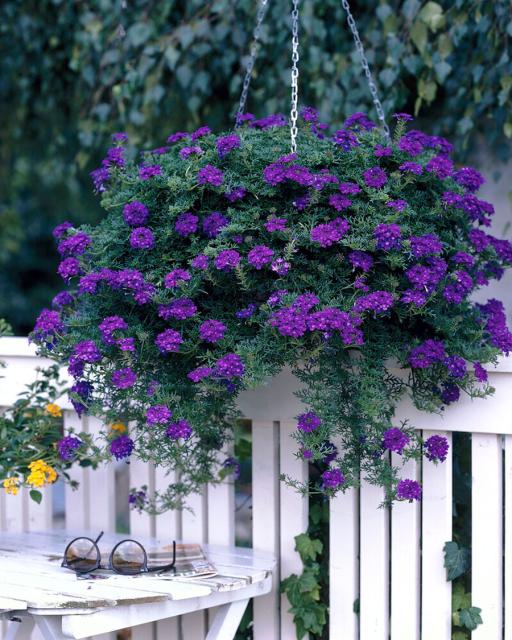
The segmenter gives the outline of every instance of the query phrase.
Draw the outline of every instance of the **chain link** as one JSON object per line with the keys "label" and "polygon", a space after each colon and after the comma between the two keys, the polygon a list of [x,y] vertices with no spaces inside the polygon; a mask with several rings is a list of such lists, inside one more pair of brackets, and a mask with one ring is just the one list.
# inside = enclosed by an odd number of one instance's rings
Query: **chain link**
{"label": "chain link", "polygon": [[122,41],[126,35],[126,31],[123,24],[123,13],[127,8],[127,0],[121,0],[120,3],[120,20],[119,25],[117,31],[117,37],[119,41]]}
{"label": "chain link", "polygon": [[266,13],[268,4],[268,0],[260,0],[260,4],[257,12],[256,23],[253,33],[253,38],[250,49],[249,59],[247,65],[237,112],[235,126],[238,126],[239,122],[239,117],[244,113],[253,70],[258,50],[258,45],[261,32],[262,23]]}
{"label": "chain link", "polygon": [[364,47],[361,41],[355,21],[351,12],[348,0],[341,0],[341,4],[347,15],[347,21],[353,36],[356,49],[360,55],[362,67],[368,82],[368,86],[375,106],[376,111],[386,138],[389,142],[390,138],[390,131],[386,121],[382,104],[379,98],[377,88],[366,57]]}
{"label": "chain link", "polygon": [[291,97],[290,128],[291,152],[296,154],[297,144],[296,140],[298,131],[297,127],[298,109],[298,90],[299,72],[298,68],[299,56],[299,0],[293,0],[292,21],[292,59],[291,82]]}

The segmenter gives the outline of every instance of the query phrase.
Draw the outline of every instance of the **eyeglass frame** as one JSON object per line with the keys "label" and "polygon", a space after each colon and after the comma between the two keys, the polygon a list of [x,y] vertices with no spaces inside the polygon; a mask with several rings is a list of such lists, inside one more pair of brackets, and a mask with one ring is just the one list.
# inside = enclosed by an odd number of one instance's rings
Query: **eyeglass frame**
{"label": "eyeglass frame", "polygon": [[[176,560],[176,541],[173,540],[173,560],[170,564],[152,567],[148,567],[148,556],[145,548],[139,541],[129,538],[124,539],[118,542],[112,549],[110,553],[107,567],[101,565],[101,554],[98,543],[104,533],[102,530],[95,541],[86,536],[79,536],[70,541],[66,546],[62,562],[61,567],[69,569],[73,571],[78,575],[85,575],[97,570],[109,570],[119,575],[127,576],[155,572],[165,572],[175,568]],[[138,545],[142,549],[144,556],[143,563],[139,571],[132,573],[125,573],[117,569],[113,564],[113,560],[114,554],[118,547],[127,542],[132,542]],[[66,560],[67,550],[78,540],[86,540],[90,542],[96,550],[97,558],[95,568],[89,568],[85,571],[81,571],[71,566]],[[85,558],[79,558],[76,560],[82,560]]]}

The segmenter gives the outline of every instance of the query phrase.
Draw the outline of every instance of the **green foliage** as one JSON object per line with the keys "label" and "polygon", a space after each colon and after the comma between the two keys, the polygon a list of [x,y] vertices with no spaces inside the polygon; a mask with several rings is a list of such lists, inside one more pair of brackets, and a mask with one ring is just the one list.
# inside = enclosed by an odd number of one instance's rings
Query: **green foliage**
{"label": "green foliage", "polygon": [[[55,0],[4,0],[0,7],[0,75],[2,82],[0,149],[0,259],[7,260],[8,267],[0,273],[0,314],[9,318],[18,332],[31,327],[34,311],[60,284],[52,275],[56,260],[51,257],[49,228],[66,216],[75,222],[99,220],[101,213],[89,194],[87,172],[97,164],[98,153],[113,130],[126,129],[137,144],[150,149],[171,129],[190,129],[205,121],[217,129],[229,127],[240,90],[242,74],[254,24],[255,4],[252,0],[171,1],[154,5],[144,0],[131,0],[122,17],[118,5],[108,0],[88,0],[78,3]],[[433,2],[361,0],[353,10],[388,113],[415,110],[432,133],[453,136],[461,158],[479,134],[485,135],[486,143],[504,155],[506,139],[512,137],[512,64],[505,44],[512,30],[508,0],[469,5],[462,0]],[[324,119],[339,120],[342,113],[372,109],[371,99],[339,0],[303,4],[301,15],[301,102],[318,106]],[[290,34],[287,2],[270,3],[248,107],[259,114],[289,109]],[[120,44],[117,34],[121,19],[128,34]]]}
{"label": "green foliage", "polygon": [[459,583],[454,585],[452,595],[452,621],[454,629],[452,636],[452,640],[468,640],[471,636],[470,632],[476,629],[478,625],[483,623],[481,615],[481,609],[477,607],[471,606],[471,593],[466,592],[463,585]]}
{"label": "green foliage", "polygon": [[447,570],[447,580],[451,581],[464,574],[468,570],[470,562],[470,555],[469,550],[459,546],[455,541],[445,542],[444,549],[444,565]]}

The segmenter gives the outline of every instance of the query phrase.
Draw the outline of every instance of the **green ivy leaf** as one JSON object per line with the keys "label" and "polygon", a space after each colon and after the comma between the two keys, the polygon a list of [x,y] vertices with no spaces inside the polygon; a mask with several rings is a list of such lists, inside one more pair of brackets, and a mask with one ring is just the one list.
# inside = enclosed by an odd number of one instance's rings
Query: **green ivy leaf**
{"label": "green ivy leaf", "polygon": [[444,565],[447,570],[447,580],[450,581],[464,574],[469,569],[469,551],[465,548],[460,546],[454,541],[445,542],[443,549],[444,553]]}
{"label": "green ivy leaf", "polygon": [[459,614],[461,626],[463,626],[467,629],[471,631],[476,629],[478,625],[483,623],[481,616],[481,609],[477,607],[471,607],[460,610]]}
{"label": "green ivy leaf", "polygon": [[[458,583],[454,585],[452,593],[452,609],[454,612],[454,616],[458,616],[459,611],[463,609],[467,608],[471,606],[471,594],[466,592],[465,593],[464,584]],[[457,622],[454,617],[454,624],[456,625],[460,624],[457,617]]]}
{"label": "green ivy leaf", "polygon": [[419,51],[419,52],[423,54],[426,48],[427,43],[428,39],[428,32],[427,28],[425,24],[419,20],[416,20],[413,25],[410,31],[410,36],[412,41],[415,45]]}
{"label": "green ivy leaf", "polygon": [[462,631],[458,630],[453,633],[451,637],[451,640],[469,640],[469,636],[468,635],[465,631]]}
{"label": "green ivy leaf", "polygon": [[33,489],[29,491],[29,494],[31,499],[38,504],[40,504],[42,500],[43,496],[41,492],[37,490]]}
{"label": "green ivy leaf", "polygon": [[312,539],[306,534],[300,534],[295,537],[295,549],[299,554],[303,563],[305,563],[309,560],[314,561],[316,558],[323,550],[323,545],[321,541]]}
{"label": "green ivy leaf", "polygon": [[436,31],[445,24],[445,18],[443,14],[443,8],[436,2],[431,1],[426,3],[419,13],[418,17],[433,31]]}

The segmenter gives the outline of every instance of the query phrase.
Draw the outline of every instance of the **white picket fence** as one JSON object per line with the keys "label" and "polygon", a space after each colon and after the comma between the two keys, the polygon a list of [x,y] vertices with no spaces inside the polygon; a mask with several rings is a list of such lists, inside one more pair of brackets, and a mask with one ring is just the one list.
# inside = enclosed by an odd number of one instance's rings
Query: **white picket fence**
{"label": "white picket fence", "polygon": [[[391,511],[378,508],[383,496],[380,489],[364,484],[359,491],[350,491],[330,502],[330,639],[337,640],[449,640],[451,636],[451,585],[446,581],[442,550],[444,543],[452,538],[452,453],[443,465],[409,463],[404,476],[421,479],[425,496],[420,504],[398,503]],[[443,417],[421,414],[405,402],[399,411],[427,436],[435,431],[451,438],[451,431],[472,432],[472,603],[482,608],[484,623],[472,635],[473,640],[495,640],[512,637],[512,562],[503,562],[503,555],[512,552],[512,359],[503,359],[489,377],[497,392],[491,400],[462,401],[446,410]],[[254,601],[254,640],[294,640],[295,632],[286,598],[278,593],[279,580],[302,569],[294,548],[294,536],[307,528],[308,502],[278,480],[281,472],[305,479],[308,467],[295,457],[296,443],[288,436],[295,428],[295,417],[301,409],[293,394],[294,380],[286,371],[261,390],[243,393],[239,405],[252,424],[253,455],[252,466],[252,538],[254,548],[273,551],[279,560],[274,592]],[[155,535],[162,538],[230,545],[234,543],[235,513],[233,485],[227,482],[217,487],[208,487],[190,502],[195,512],[170,513],[155,518],[135,513],[130,514],[131,535]],[[95,472],[85,469],[73,470],[73,477],[80,482],[79,490],[65,492],[65,526],[70,529],[115,530],[116,497],[114,464]],[[8,363],[0,383],[0,407],[9,405],[23,386],[34,378],[34,368],[45,363],[35,357],[33,348],[22,338],[0,339],[0,359]],[[6,532],[52,528],[52,493],[48,490],[40,507],[29,500],[27,493],[17,497],[0,495],[0,528]],[[137,627],[132,630],[133,640],[202,640],[208,625],[207,616],[199,612],[174,621]],[[164,487],[172,479],[148,465],[132,462],[129,467],[129,486]],[[80,421],[71,409],[65,409],[65,426],[96,431],[100,426],[94,418]],[[359,601],[360,614],[354,613],[354,602]]]}

